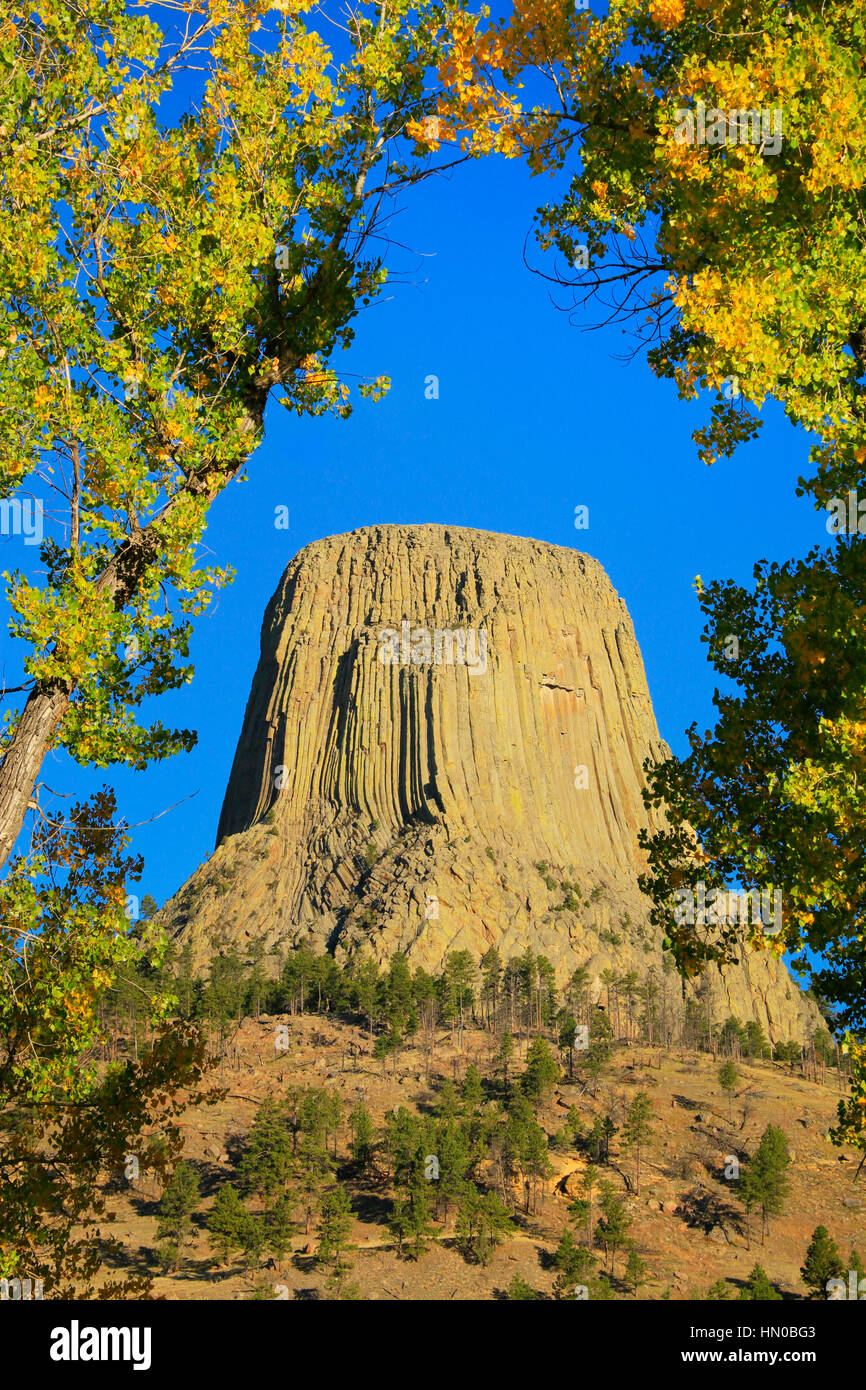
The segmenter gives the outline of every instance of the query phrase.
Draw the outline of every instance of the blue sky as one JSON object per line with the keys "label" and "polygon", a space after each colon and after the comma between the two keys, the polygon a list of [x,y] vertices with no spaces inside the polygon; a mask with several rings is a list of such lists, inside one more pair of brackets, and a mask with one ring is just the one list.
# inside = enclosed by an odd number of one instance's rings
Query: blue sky
{"label": "blue sky", "polygon": [[[338,365],[351,372],[392,375],[392,392],[379,404],[359,401],[351,420],[299,420],[274,404],[247,483],[233,485],[217,502],[206,538],[216,563],[234,565],[238,576],[198,622],[192,649],[194,683],[160,701],[162,719],[198,730],[197,750],[140,774],[112,774],[123,812],[133,824],[184,802],[136,832],[135,844],[147,861],[142,887],[162,903],[213,848],[217,820],[256,662],[262,613],[289,559],[310,540],[378,522],[443,522],[535,538],[587,551],[601,561],[634,618],[661,733],[676,751],[685,750],[684,730],[695,718],[703,728],[711,719],[714,675],[699,639],[701,620],[692,584],[695,574],[749,579],[754,561],[803,553],[822,536],[822,519],[793,491],[805,463],[806,442],[773,410],[759,439],[733,460],[708,468],[698,461],[689,436],[707,407],[680,402],[671,383],[656,381],[642,359],[625,364],[613,359],[629,343],[619,329],[584,334],[550,303],[547,284],[524,267],[523,252],[534,209],[555,186],[513,163],[492,160],[419,187],[392,232],[412,252],[396,249],[390,259],[400,281],[358,320],[355,344]],[[589,530],[574,529],[574,508],[589,505]],[[289,506],[289,531],[274,528],[274,509]],[[439,377],[439,400],[425,399],[425,378]]]}
{"label": "blue sky", "polygon": [[[206,538],[214,564],[234,566],[238,576],[197,623],[191,652],[197,676],[184,690],[161,698],[155,711],[165,723],[197,729],[196,750],[137,774],[115,769],[93,777],[57,754],[48,758],[42,777],[50,786],[80,795],[107,780],[117,789],[120,811],[136,828],[133,847],[145,856],[144,891],[163,903],[213,848],[217,820],[256,662],[263,610],[290,558],[312,539],[375,523],[441,522],[531,537],[587,551],[601,561],[630,610],[642,650],[660,731],[676,752],[685,750],[684,728],[711,723],[714,675],[699,639],[701,620],[692,584],[695,575],[749,579],[755,560],[802,554],[825,536],[823,521],[793,490],[806,462],[806,442],[772,408],[762,435],[734,460],[708,468],[699,462],[689,435],[706,418],[708,403],[684,404],[671,383],[656,381],[641,356],[627,364],[615,359],[632,345],[619,327],[584,334],[550,303],[548,284],[525,267],[523,255],[542,265],[531,239],[533,213],[559,186],[513,162],[491,159],[418,186],[391,227],[398,246],[387,256],[394,278],[379,301],[357,319],[355,344],[334,365],[348,373],[392,376],[392,391],[380,404],[359,400],[351,420],[299,420],[274,403],[269,410],[266,440],[250,463],[250,482],[232,485],[214,506]],[[3,569],[34,561],[14,537],[0,547]],[[574,529],[576,505],[589,506],[589,530]],[[275,507],[289,507],[289,530],[274,528]],[[439,399],[425,399],[425,379],[439,378]],[[7,680],[18,665],[3,638]]]}

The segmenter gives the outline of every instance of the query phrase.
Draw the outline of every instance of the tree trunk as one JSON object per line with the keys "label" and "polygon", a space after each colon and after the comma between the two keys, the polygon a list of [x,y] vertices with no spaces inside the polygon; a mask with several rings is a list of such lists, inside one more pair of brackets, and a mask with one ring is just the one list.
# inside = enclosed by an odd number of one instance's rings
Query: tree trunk
{"label": "tree trunk", "polygon": [[26,813],[32,802],[34,788],[45,756],[51,746],[57,727],[69,708],[71,695],[67,686],[58,683],[46,688],[38,686],[30,692],[11,742],[4,755],[0,775],[0,866],[6,862],[21,831]]}

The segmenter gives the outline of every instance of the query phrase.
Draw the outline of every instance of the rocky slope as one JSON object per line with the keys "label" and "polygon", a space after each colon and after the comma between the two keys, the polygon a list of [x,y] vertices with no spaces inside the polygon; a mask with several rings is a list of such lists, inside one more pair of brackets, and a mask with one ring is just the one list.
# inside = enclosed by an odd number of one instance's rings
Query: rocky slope
{"label": "rocky slope", "polygon": [[[532,540],[438,525],[372,527],[308,545],[289,565],[265,613],[259,661],[221,815],[217,849],[161,914],[173,934],[191,943],[197,968],[205,968],[213,952],[260,943],[273,956],[288,944],[310,939],[342,956],[362,948],[381,960],[402,949],[412,964],[435,968],[448,951],[467,949],[479,956],[494,943],[505,957],[531,947],[549,957],[561,979],[578,965],[587,965],[601,997],[603,970],[656,972],[673,1010],[683,1009],[679,980],[663,969],[661,943],[636,882],[643,863],[636,838],[648,817],[640,796],[644,758],[663,754],[639,649],[627,610],[599,564],[586,554]],[[757,1017],[773,1040],[801,1037],[819,1018],[776,959],[751,952],[742,965],[709,975],[714,1016]]]}

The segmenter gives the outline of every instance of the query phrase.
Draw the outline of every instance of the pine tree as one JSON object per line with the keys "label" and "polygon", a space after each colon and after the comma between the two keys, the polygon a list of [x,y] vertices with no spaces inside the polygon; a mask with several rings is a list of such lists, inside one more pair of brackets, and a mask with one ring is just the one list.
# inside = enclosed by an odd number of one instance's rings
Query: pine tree
{"label": "pine tree", "polygon": [[317,1256],[318,1262],[328,1267],[327,1284],[340,1299],[346,1276],[351,1270],[351,1266],[344,1258],[353,1219],[351,1201],[343,1188],[338,1187],[322,1198],[319,1229],[319,1246]]}
{"label": "pine tree", "polygon": [[610,1254],[611,1266],[611,1273],[613,1273],[616,1252],[625,1245],[627,1234],[633,1220],[626,1211],[623,1200],[616,1198],[610,1185],[605,1183],[601,1203],[603,1214],[596,1227],[596,1239],[604,1245],[606,1255]]}
{"label": "pine tree", "polygon": [[766,1272],[760,1264],[756,1264],[752,1270],[745,1285],[739,1295],[739,1300],[768,1301],[781,1301],[781,1295],[770,1282]]}
{"label": "pine tree", "polygon": [[242,1191],[246,1194],[257,1193],[263,1196],[267,1206],[274,1195],[285,1188],[292,1171],[292,1140],[283,1109],[273,1098],[267,1097],[259,1106],[247,1136],[239,1169]]}
{"label": "pine tree", "polygon": [[467,1188],[459,1209],[456,1227],[457,1243],[465,1258],[475,1260],[482,1265],[486,1265],[494,1252],[496,1246],[513,1227],[508,1210],[496,1192],[481,1193],[471,1183]]}
{"label": "pine tree", "polygon": [[647,1281],[647,1266],[645,1261],[639,1256],[634,1241],[629,1241],[628,1246],[628,1257],[625,1272],[626,1283],[631,1285],[634,1296],[637,1297],[639,1287]]}
{"label": "pine tree", "polygon": [[704,1297],[706,1301],[728,1301],[731,1297],[731,1291],[727,1281],[723,1278],[719,1278],[707,1291]]}
{"label": "pine tree", "polygon": [[274,1254],[278,1262],[282,1261],[290,1248],[295,1231],[294,1213],[296,1205],[295,1199],[286,1194],[281,1194],[277,1199],[267,1219],[266,1236],[266,1248]]}
{"label": "pine tree", "polygon": [[177,1269],[182,1249],[191,1236],[191,1219],[199,1201],[199,1178],[189,1163],[181,1161],[176,1166],[171,1180],[160,1198],[157,1237],[165,1242],[161,1253],[165,1264],[173,1270]]}
{"label": "pine tree", "polygon": [[540,1036],[533,1040],[528,1052],[526,1069],[521,1078],[520,1084],[523,1092],[538,1111],[544,1108],[552,1094],[560,1073],[559,1065],[547,1042]]}
{"label": "pine tree", "polygon": [[507,1031],[502,1034],[498,1059],[498,1070],[502,1073],[504,1091],[507,1097],[509,1090],[509,1080],[510,1066],[514,1051],[514,1040],[512,1034]]}
{"label": "pine tree", "polygon": [[574,1298],[576,1286],[583,1285],[588,1287],[596,1272],[596,1262],[589,1250],[577,1244],[570,1231],[565,1230],[553,1258],[558,1271],[554,1284],[554,1297],[559,1300]]}
{"label": "pine tree", "polygon": [[266,1228],[263,1219],[245,1210],[241,1230],[241,1242],[246,1268],[257,1267],[260,1262],[262,1253],[266,1242]]}
{"label": "pine tree", "polygon": [[353,1160],[361,1172],[367,1171],[373,1164],[375,1132],[372,1119],[364,1104],[359,1102],[352,1111],[349,1118],[349,1124],[352,1136],[352,1140],[350,1148]]}
{"label": "pine tree", "polygon": [[719,1081],[722,1088],[729,1098],[729,1119],[732,1119],[733,1094],[739,1082],[739,1072],[731,1059],[727,1059],[722,1065],[719,1071]]}
{"label": "pine tree", "polygon": [[484,1102],[484,1093],[480,1073],[473,1063],[469,1065],[461,1089],[461,1100],[464,1114],[471,1117],[480,1109]]}
{"label": "pine tree", "polygon": [[527,1282],[523,1280],[519,1274],[515,1273],[508,1287],[506,1296],[509,1301],[536,1301],[539,1295]]}
{"label": "pine tree", "polygon": [[652,1106],[648,1096],[644,1091],[640,1091],[635,1096],[628,1110],[622,1132],[624,1143],[628,1149],[633,1149],[635,1153],[636,1177],[636,1193],[640,1197],[641,1189],[641,1153],[654,1133],[650,1121],[652,1114]]}
{"label": "pine tree", "polygon": [[245,1210],[237,1191],[232,1184],[224,1184],[218,1191],[214,1204],[207,1218],[207,1227],[211,1244],[215,1246],[221,1254],[223,1263],[227,1265],[233,1251],[241,1249],[243,1245],[242,1232],[245,1214]]}
{"label": "pine tree", "polygon": [[787,1172],[790,1162],[786,1136],[778,1126],[768,1125],[763,1134],[756,1154],[740,1181],[741,1191],[745,1188],[762,1212],[761,1241],[763,1246],[769,1217],[782,1214],[789,1189]]}
{"label": "pine tree", "polygon": [[816,1298],[826,1298],[826,1286],[829,1279],[837,1277],[845,1272],[838,1249],[824,1225],[819,1225],[813,1232],[806,1254],[804,1264],[800,1271],[803,1281]]}

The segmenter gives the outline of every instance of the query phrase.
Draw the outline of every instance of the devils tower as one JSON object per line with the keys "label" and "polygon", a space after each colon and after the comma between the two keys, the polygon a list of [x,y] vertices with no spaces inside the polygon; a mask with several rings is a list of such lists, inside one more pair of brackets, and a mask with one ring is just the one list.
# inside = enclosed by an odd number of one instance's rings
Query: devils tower
{"label": "devils tower", "polygon": [[[269,960],[302,941],[342,958],[362,950],[381,961],[402,950],[411,964],[436,969],[449,951],[468,950],[478,958],[494,944],[504,959],[531,949],[548,957],[560,978],[585,965],[600,997],[604,971],[656,973],[673,1008],[682,1008],[682,992],[636,881],[643,865],[637,834],[650,823],[641,795],[644,759],[664,755],[631,619],[599,563],[585,554],[538,541],[443,525],[383,525],[314,542],[292,560],[265,612],[260,654],[221,814],[215,852],[162,911],[171,934],[190,944],[196,969],[204,969],[215,952],[259,948]],[[773,1041],[801,1037],[818,1022],[818,1013],[770,953],[747,952],[740,964],[707,975],[714,1016],[759,1019]]]}

